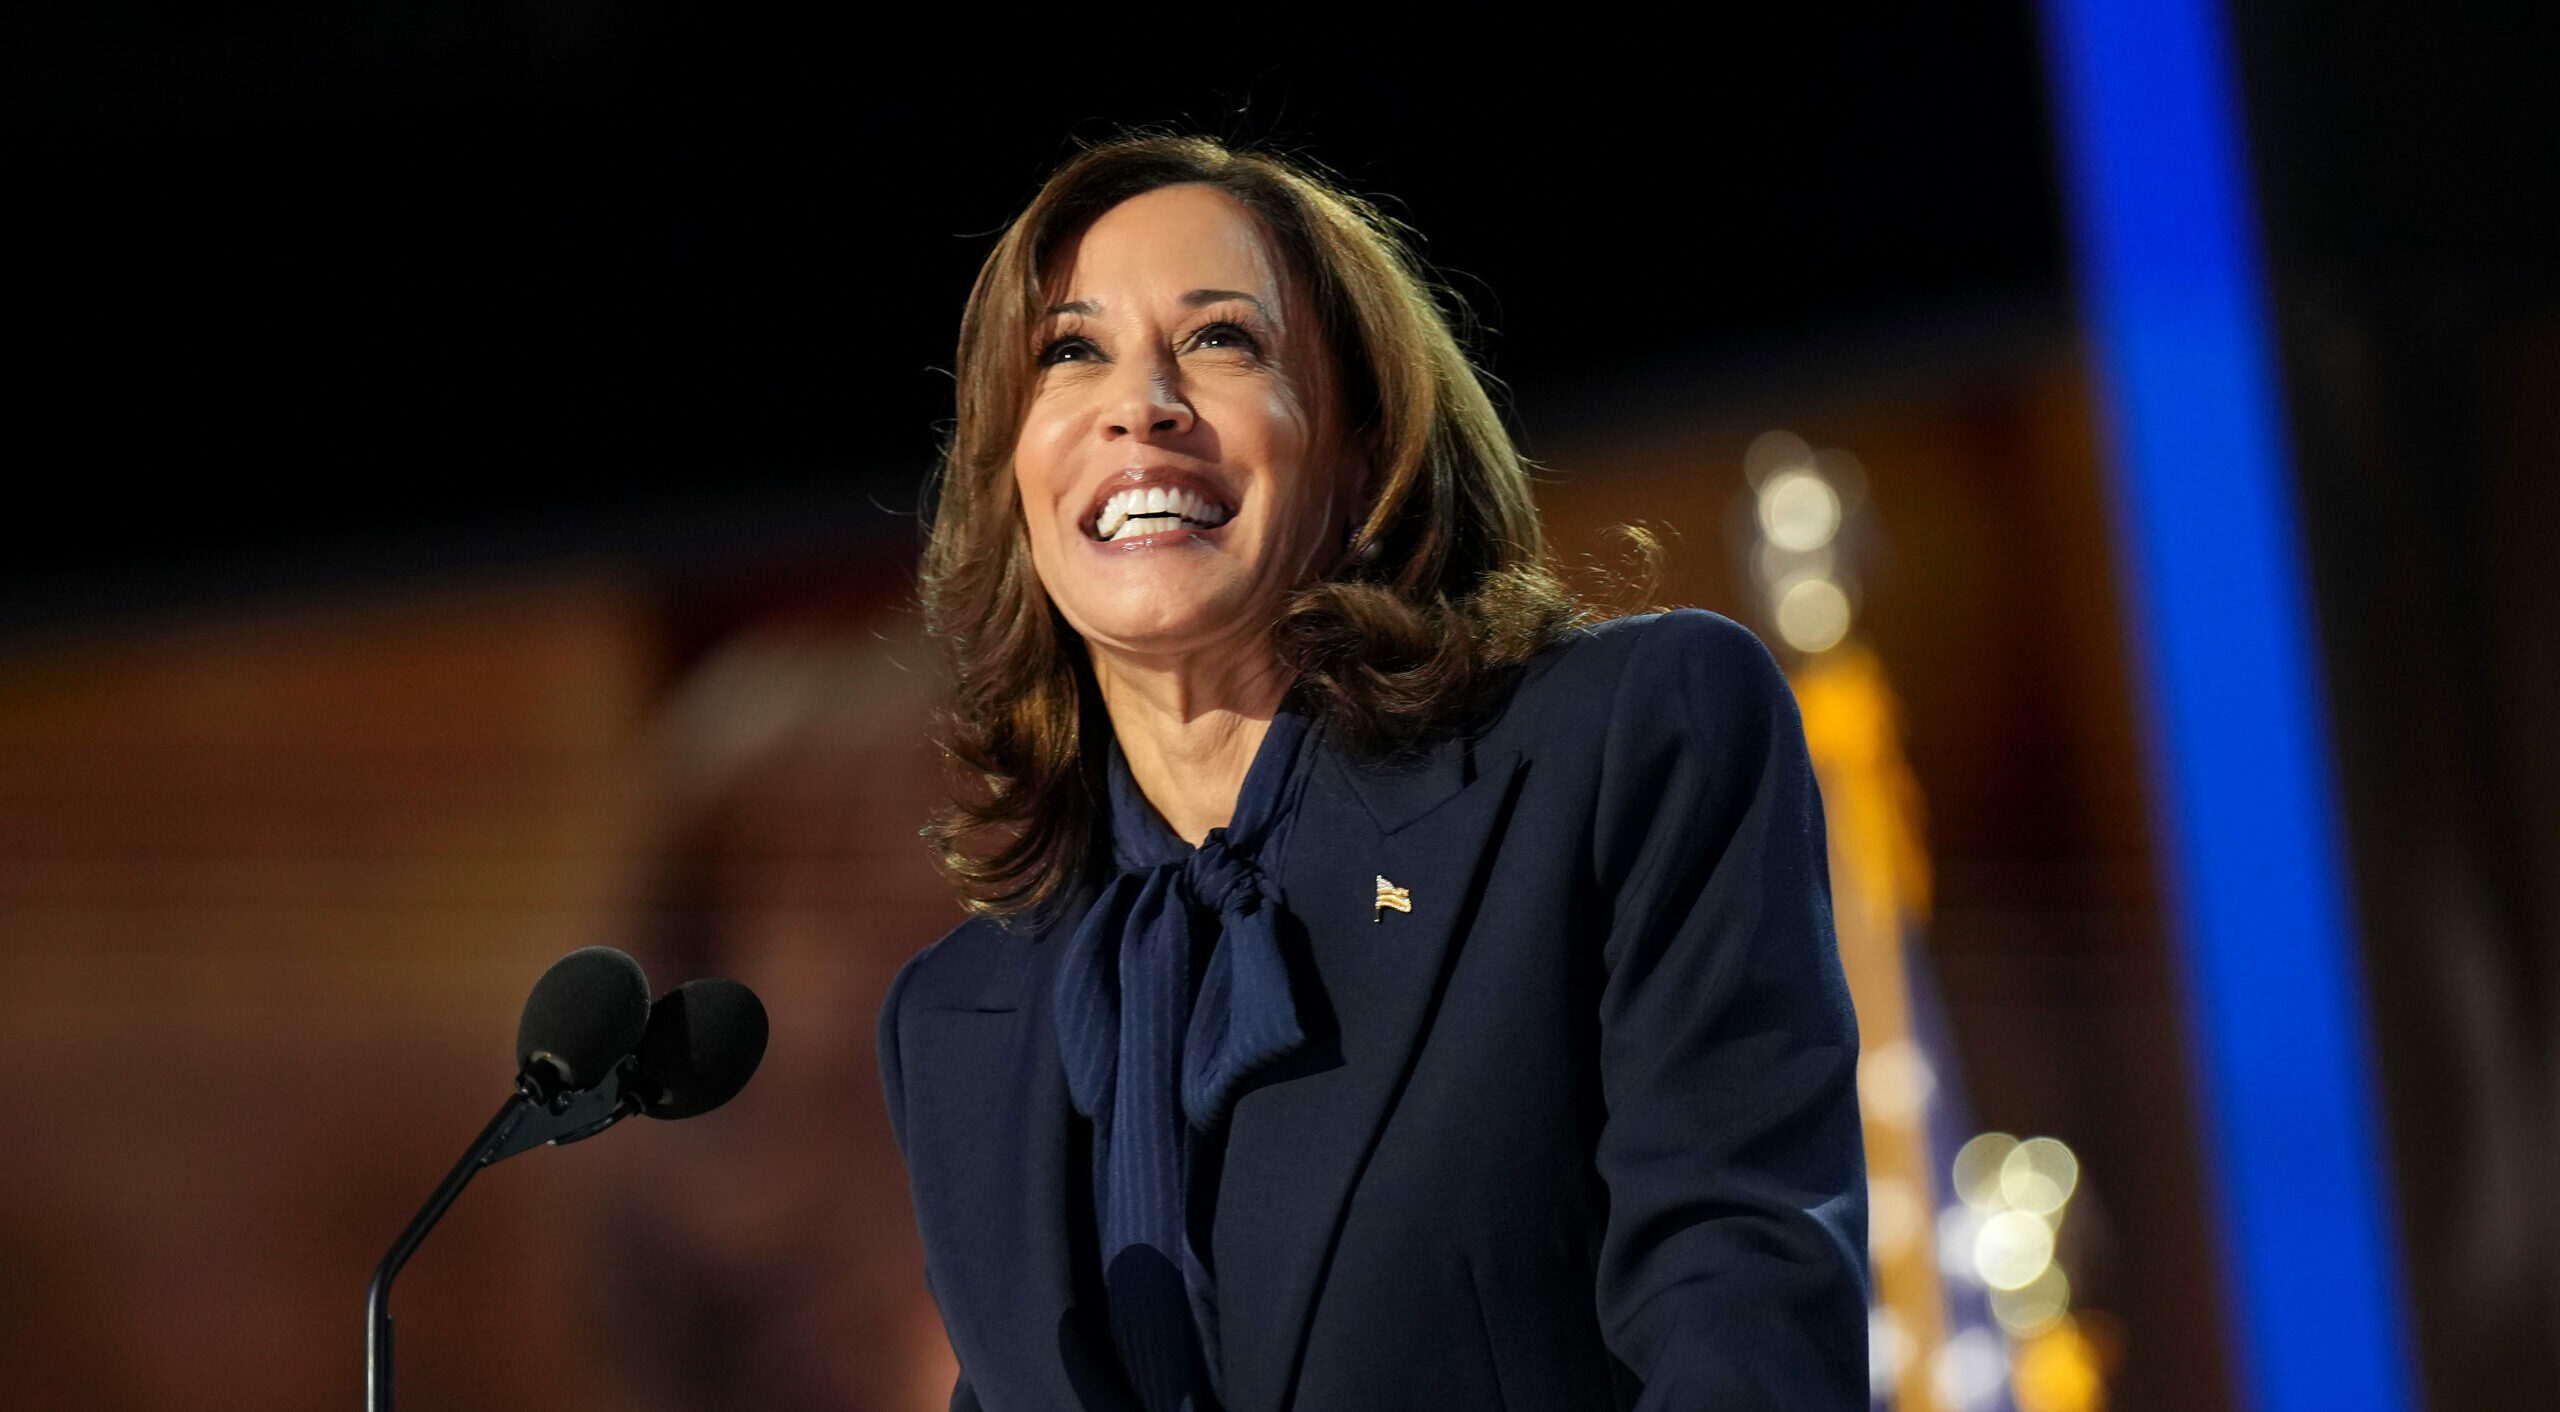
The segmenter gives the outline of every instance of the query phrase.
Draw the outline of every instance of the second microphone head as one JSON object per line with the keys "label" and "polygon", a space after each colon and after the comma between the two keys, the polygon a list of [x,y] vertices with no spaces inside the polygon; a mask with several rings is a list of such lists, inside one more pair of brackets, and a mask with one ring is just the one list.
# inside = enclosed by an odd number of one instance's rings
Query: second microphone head
{"label": "second microphone head", "polygon": [[667,1120],[695,1116],[721,1106],[742,1090],[760,1064],[769,1036],[768,1018],[760,1000],[749,987],[730,979],[708,978],[688,982],[659,998],[650,1011],[624,1090],[646,1115]]}

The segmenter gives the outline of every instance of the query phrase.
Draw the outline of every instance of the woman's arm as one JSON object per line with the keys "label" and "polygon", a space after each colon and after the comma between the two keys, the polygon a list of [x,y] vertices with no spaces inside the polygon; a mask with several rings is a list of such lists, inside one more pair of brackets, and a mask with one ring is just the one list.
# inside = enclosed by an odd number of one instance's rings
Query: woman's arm
{"label": "woman's arm", "polygon": [[[907,1148],[906,1125],[906,1094],[904,1086],[903,1057],[899,1039],[899,1021],[907,983],[916,970],[921,957],[910,959],[894,980],[883,1007],[878,1032],[878,1062],[893,1133],[903,1156]],[[951,1412],[980,1412],[980,1404],[964,1370],[956,1379],[949,1406]],[[930,1271],[926,1283],[931,1287]]]}
{"label": "woman's arm", "polygon": [[1695,612],[1669,614],[1647,626],[1621,678],[1604,749],[1592,862],[1612,902],[1601,1007],[1603,1083],[1608,1112],[1597,1152],[1610,1203],[1598,1274],[1598,1309],[1612,1350],[1646,1382],[1642,1407],[1867,1407],[1864,1180],[1855,1086],[1856,1025],[1832,936],[1822,812],[1792,695],[1767,652],[1737,625]]}

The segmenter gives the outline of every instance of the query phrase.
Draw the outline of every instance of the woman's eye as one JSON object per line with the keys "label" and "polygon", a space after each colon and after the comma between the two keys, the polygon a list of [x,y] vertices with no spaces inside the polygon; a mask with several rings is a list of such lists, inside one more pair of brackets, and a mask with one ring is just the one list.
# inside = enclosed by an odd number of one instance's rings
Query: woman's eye
{"label": "woman's eye", "polygon": [[1063,363],[1094,361],[1099,353],[1088,339],[1077,335],[1068,335],[1053,340],[1042,349],[1037,358],[1037,365],[1044,368]]}
{"label": "woman's eye", "polygon": [[1206,349],[1236,349],[1248,352],[1259,352],[1259,342],[1248,332],[1236,324],[1221,322],[1206,326],[1193,336],[1192,342],[1194,347]]}

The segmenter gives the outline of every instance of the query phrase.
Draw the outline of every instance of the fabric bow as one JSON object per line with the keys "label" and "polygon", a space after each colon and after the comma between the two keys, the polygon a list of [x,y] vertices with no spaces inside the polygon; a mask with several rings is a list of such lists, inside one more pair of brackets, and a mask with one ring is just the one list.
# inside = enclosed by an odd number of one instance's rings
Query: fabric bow
{"label": "fabric bow", "polygon": [[1172,834],[1138,790],[1115,744],[1109,765],[1114,853],[1122,871],[1105,885],[1068,944],[1056,982],[1058,1036],[1073,1106],[1092,1121],[1098,1222],[1114,1339],[1139,1400],[1152,1412],[1213,1407],[1217,1330],[1213,1283],[1189,1238],[1189,1187],[1202,1144],[1221,1128],[1250,1076],[1304,1043],[1278,930],[1282,901],[1261,860],[1277,861],[1308,759],[1305,719],[1286,710],[1275,716],[1245,781],[1232,821],[1193,850]]}

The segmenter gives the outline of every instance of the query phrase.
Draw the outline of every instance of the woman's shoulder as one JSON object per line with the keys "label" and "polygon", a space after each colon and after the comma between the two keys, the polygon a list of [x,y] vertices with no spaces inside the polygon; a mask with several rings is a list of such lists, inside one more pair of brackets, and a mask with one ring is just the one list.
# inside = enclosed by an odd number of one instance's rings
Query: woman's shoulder
{"label": "woman's shoulder", "polygon": [[1531,741],[1557,729],[1586,728],[1597,720],[1627,719],[1667,724],[1711,722],[1739,716],[1764,717],[1773,707],[1793,712],[1793,697],[1772,655],[1752,632],[1727,618],[1700,609],[1680,609],[1612,620],[1576,630],[1527,664],[1495,731]]}
{"label": "woman's shoulder", "polygon": [[920,1010],[996,1011],[1014,1009],[1020,1001],[1020,968],[1026,948],[1021,944],[1029,928],[1025,923],[973,915],[909,959],[896,976],[884,1006],[884,1020],[904,1012]]}

